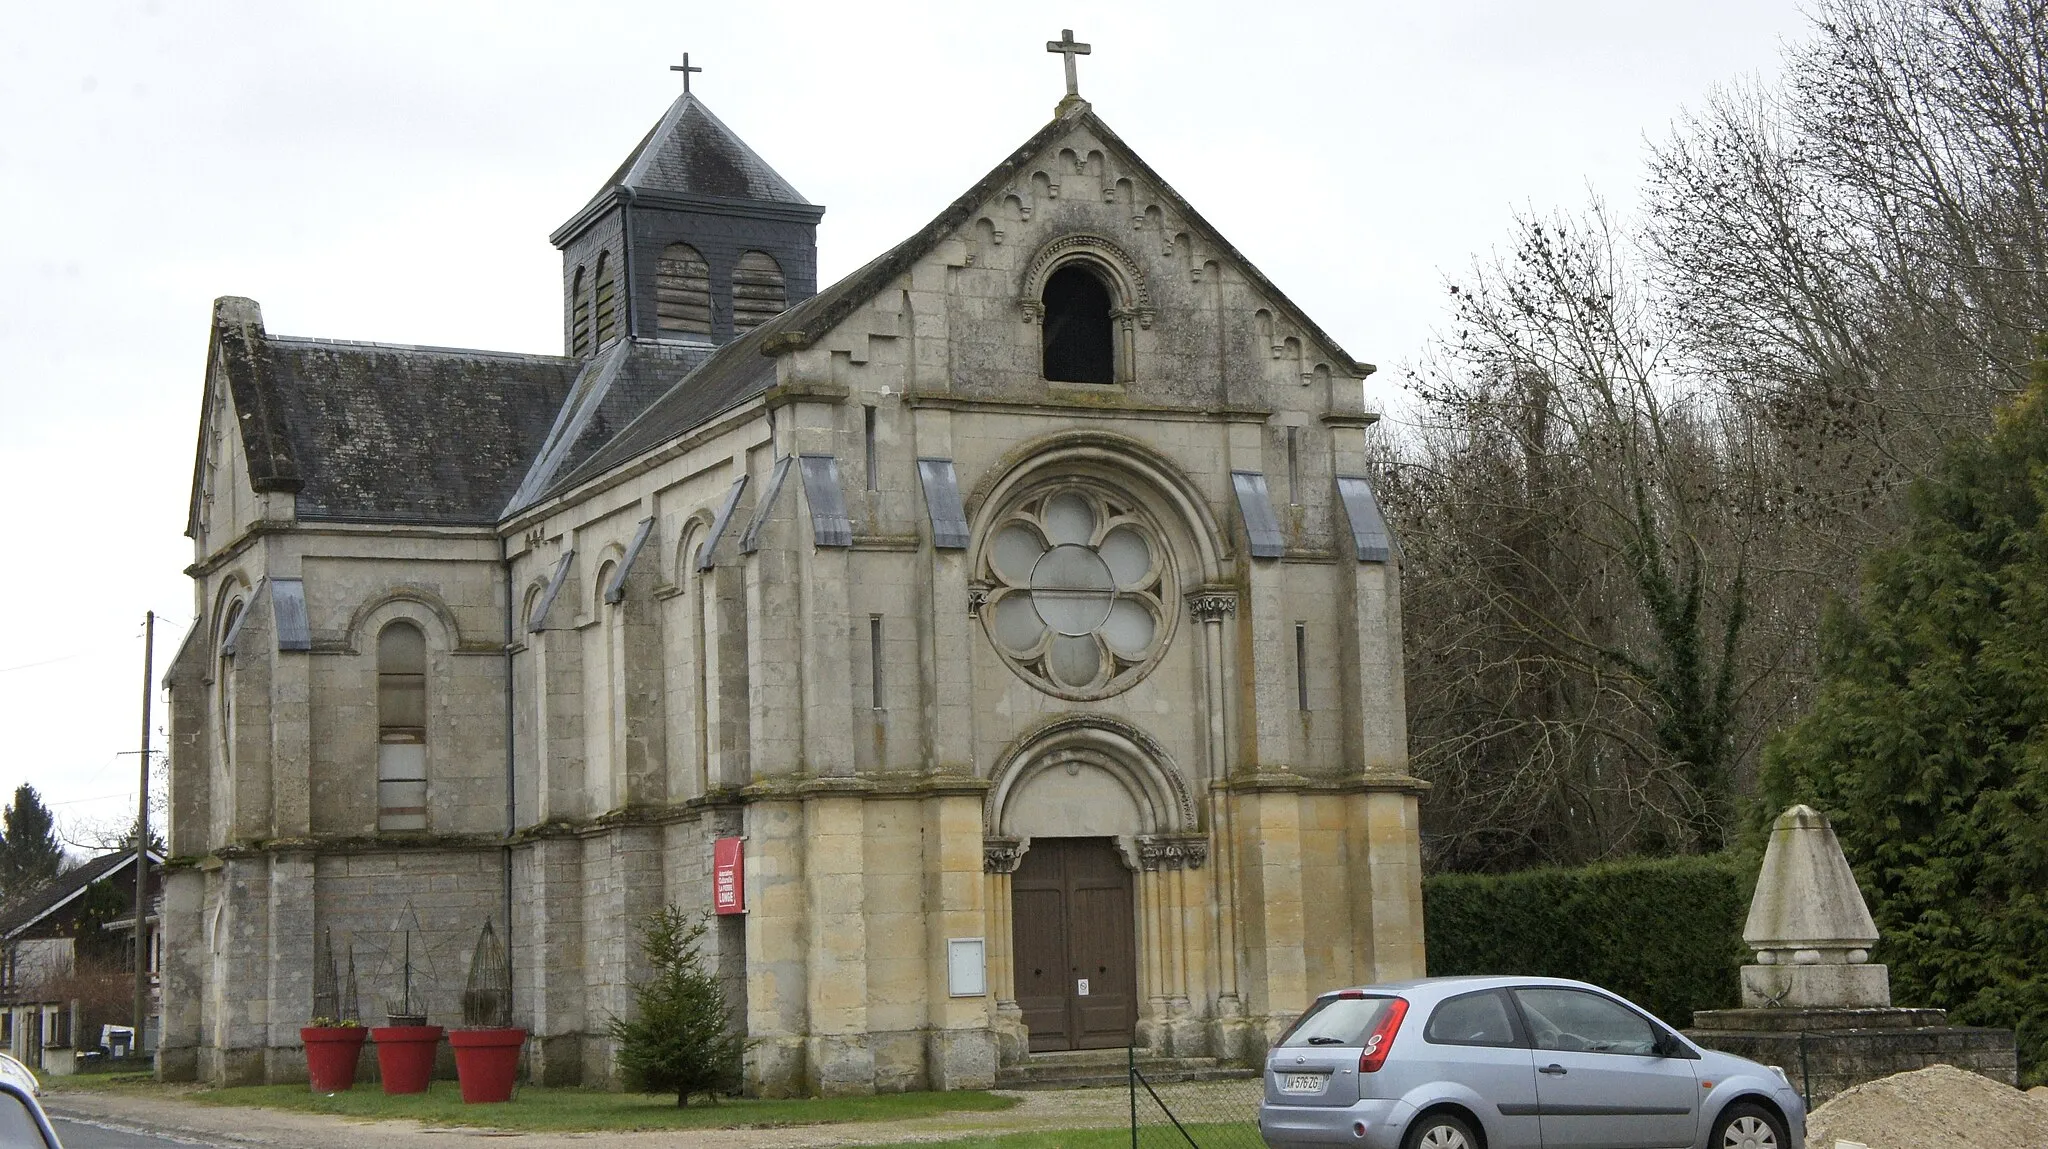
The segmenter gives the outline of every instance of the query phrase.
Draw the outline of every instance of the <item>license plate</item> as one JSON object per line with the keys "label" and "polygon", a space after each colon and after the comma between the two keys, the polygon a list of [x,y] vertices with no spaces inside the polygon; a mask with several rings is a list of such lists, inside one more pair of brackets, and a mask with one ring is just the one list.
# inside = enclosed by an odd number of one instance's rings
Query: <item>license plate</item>
{"label": "license plate", "polygon": [[1328,1075],[1317,1073],[1290,1073],[1282,1075],[1281,1088],[1284,1093],[1319,1093],[1324,1089]]}

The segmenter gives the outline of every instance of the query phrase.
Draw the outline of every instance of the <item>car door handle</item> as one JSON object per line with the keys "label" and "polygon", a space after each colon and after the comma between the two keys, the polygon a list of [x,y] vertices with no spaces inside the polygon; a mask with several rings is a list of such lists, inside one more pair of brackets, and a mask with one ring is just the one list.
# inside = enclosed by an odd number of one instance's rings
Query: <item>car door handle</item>
{"label": "car door handle", "polygon": [[1556,1063],[1539,1068],[1539,1072],[1551,1075],[1563,1075],[1568,1072],[1564,1067]]}

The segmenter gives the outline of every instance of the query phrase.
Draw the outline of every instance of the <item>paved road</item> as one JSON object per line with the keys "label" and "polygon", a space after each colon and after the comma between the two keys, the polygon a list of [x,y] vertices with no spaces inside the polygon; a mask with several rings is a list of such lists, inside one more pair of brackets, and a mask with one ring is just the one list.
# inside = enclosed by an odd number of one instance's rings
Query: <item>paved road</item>
{"label": "paved road", "polygon": [[198,1140],[183,1136],[173,1136],[134,1125],[85,1120],[51,1114],[49,1119],[66,1149],[192,1149],[196,1147],[214,1149],[219,1143]]}

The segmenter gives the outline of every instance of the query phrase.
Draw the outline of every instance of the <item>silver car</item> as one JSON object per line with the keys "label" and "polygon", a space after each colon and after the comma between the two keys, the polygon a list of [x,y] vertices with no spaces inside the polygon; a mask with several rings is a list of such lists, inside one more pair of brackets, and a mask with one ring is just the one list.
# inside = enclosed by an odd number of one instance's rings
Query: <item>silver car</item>
{"label": "silver car", "polygon": [[1590,984],[1554,978],[1452,977],[1360,987],[1322,994],[1268,1053],[1259,1128],[1271,1147],[1343,1145],[1395,1149],[1803,1149],[1806,1106],[1780,1070],[1700,1047],[1626,1000]]}

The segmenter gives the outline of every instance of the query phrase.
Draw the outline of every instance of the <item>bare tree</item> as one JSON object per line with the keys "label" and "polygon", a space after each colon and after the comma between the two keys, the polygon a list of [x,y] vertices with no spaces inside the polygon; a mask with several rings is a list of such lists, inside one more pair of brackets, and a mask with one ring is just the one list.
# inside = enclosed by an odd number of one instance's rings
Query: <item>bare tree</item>
{"label": "bare tree", "polygon": [[1441,784],[1432,799],[1434,848],[1456,865],[1579,860],[1620,850],[1717,848],[1730,822],[1737,760],[1738,651],[1746,614],[1745,537],[1726,509],[1734,482],[1714,407],[1667,369],[1662,322],[1598,207],[1581,220],[1522,219],[1511,254],[1476,268],[1468,283],[1452,287],[1457,330],[1415,382],[1426,412],[1388,489],[1411,556],[1404,615],[1411,643],[1417,769]]}
{"label": "bare tree", "polygon": [[2048,0],[1817,0],[1812,38],[1788,50],[1782,82],[1731,86],[1683,121],[1649,159],[1649,219],[1642,234],[1620,234],[1601,217],[1521,222],[1513,249],[1452,290],[1454,328],[1418,379],[1422,424],[1387,442],[1386,491],[1410,556],[1405,595],[1414,762],[1440,785],[1424,803],[1431,863],[1461,869],[1715,845],[1751,784],[1761,741],[1812,702],[1821,607],[1832,594],[1854,594],[1863,556],[1900,530],[1903,491],[1956,435],[1977,432],[2024,382],[2034,334],[2048,331]]}

